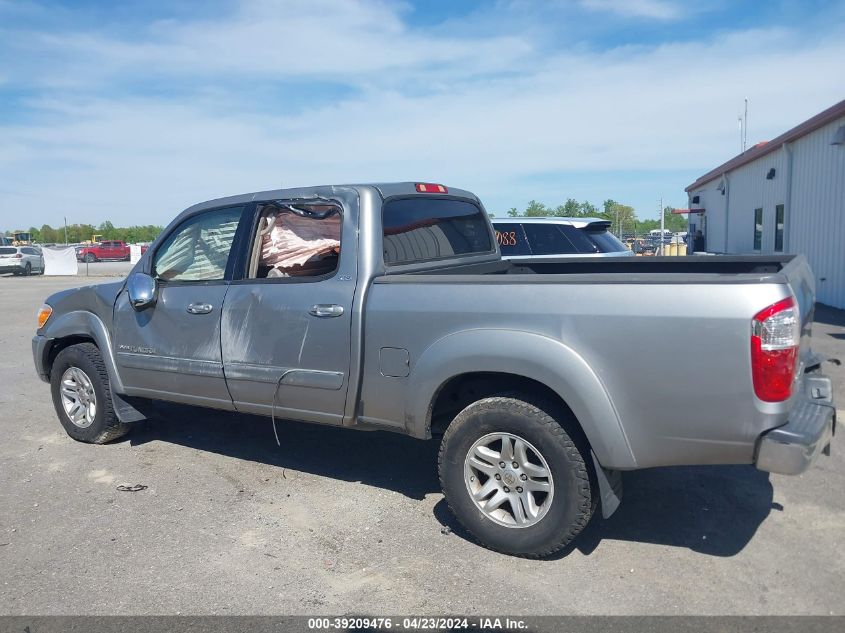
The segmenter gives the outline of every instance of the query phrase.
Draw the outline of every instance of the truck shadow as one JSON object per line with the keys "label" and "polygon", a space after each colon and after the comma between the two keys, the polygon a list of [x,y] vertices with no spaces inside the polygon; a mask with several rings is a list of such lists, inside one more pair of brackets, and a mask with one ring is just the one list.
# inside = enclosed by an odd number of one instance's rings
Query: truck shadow
{"label": "truck shadow", "polygon": [[399,434],[379,431],[369,432],[282,420],[276,422],[281,446],[277,446],[270,418],[168,404],[156,404],[154,418],[139,423],[128,438],[132,445],[161,441],[235,458],[345,481],[353,481],[394,491],[420,501],[428,494],[440,490],[436,469],[438,447],[436,442],[421,441]]}
{"label": "truck shadow", "polygon": [[[618,540],[686,548],[699,553],[719,557],[730,557],[740,552],[750,541],[771,510],[783,510],[781,505],[773,502],[773,490],[768,474],[749,466],[703,466],[660,468],[629,472],[623,475],[624,493],[621,505],[609,519],[602,519],[600,507],[588,526],[574,542],[551,559],[564,558],[576,549],[587,556],[593,553],[603,540]],[[437,518],[460,536],[468,538],[443,501],[434,508]]]}
{"label": "truck shadow", "polygon": [[[174,405],[158,406],[154,419],[139,424],[129,438],[132,445],[161,441],[240,459],[390,490],[418,500],[440,490],[436,467],[438,444],[387,432],[368,432],[287,421],[277,421],[281,447],[275,444],[271,423],[268,418]],[[729,557],[743,550],[771,510],[783,510],[773,499],[773,490],[768,474],[749,466],[666,467],[625,473],[623,503],[611,518],[603,520],[599,511],[576,541],[553,558],[563,558],[576,549],[587,556],[596,550],[603,540],[618,540],[681,547],[710,556]],[[456,537],[471,540],[442,500],[434,507],[434,517]]]}

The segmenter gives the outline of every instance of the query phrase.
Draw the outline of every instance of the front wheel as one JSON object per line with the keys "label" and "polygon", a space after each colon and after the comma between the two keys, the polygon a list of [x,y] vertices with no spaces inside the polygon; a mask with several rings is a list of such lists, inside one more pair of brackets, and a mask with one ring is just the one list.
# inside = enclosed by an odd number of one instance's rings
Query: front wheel
{"label": "front wheel", "polygon": [[97,257],[92,253],[89,253],[85,255],[84,260],[85,262],[92,263],[97,261]]}
{"label": "front wheel", "polygon": [[442,489],[452,511],[465,528],[484,546],[507,554],[535,558],[548,556],[563,548],[577,536],[590,520],[595,506],[586,445],[568,431],[572,423],[564,413],[550,403],[529,401],[518,396],[502,396],[483,399],[468,406],[452,422],[445,433],[440,450],[439,467]]}
{"label": "front wheel", "polygon": [[69,436],[81,442],[100,444],[119,438],[129,432],[131,426],[120,421],[113,408],[108,373],[98,348],[93,343],[82,343],[67,347],[58,354],[51,369],[51,390],[54,406],[60,421]]}

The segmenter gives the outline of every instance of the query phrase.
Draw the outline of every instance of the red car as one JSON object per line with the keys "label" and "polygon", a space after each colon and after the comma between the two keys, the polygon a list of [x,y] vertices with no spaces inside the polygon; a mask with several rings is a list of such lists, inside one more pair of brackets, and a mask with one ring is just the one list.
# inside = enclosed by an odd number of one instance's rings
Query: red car
{"label": "red car", "polygon": [[94,262],[104,260],[130,260],[130,247],[123,241],[103,241],[92,245],[78,248],[76,254],[78,261]]}

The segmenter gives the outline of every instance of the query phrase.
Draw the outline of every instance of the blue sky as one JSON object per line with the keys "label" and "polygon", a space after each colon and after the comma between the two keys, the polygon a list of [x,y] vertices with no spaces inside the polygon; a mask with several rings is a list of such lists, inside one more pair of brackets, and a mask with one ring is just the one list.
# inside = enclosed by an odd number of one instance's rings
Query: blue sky
{"label": "blue sky", "polygon": [[166,223],[181,209],[197,201],[248,191],[322,183],[401,180],[441,182],[477,191],[491,212],[502,213],[536,199],[555,206],[570,196],[599,204],[608,197],[634,206],[640,217],[656,217],[661,194],[667,204],[686,207],[685,185],[739,151],[737,119],[745,96],[750,100],[748,143],[769,139],[845,97],[845,2],[819,1],[545,0],[390,2],[375,0],[280,0],[131,2],[0,0],[0,230],[63,222]]}

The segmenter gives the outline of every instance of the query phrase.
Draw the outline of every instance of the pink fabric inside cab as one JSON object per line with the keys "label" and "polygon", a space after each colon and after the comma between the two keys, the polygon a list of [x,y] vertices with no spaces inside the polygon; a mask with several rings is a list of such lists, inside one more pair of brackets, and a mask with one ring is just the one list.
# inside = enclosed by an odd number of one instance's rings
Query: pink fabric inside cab
{"label": "pink fabric inside cab", "polygon": [[313,257],[339,251],[340,243],[341,218],[338,213],[323,219],[302,217],[290,212],[281,212],[276,215],[275,224],[269,233],[262,237],[261,264],[281,269],[300,266]]}

